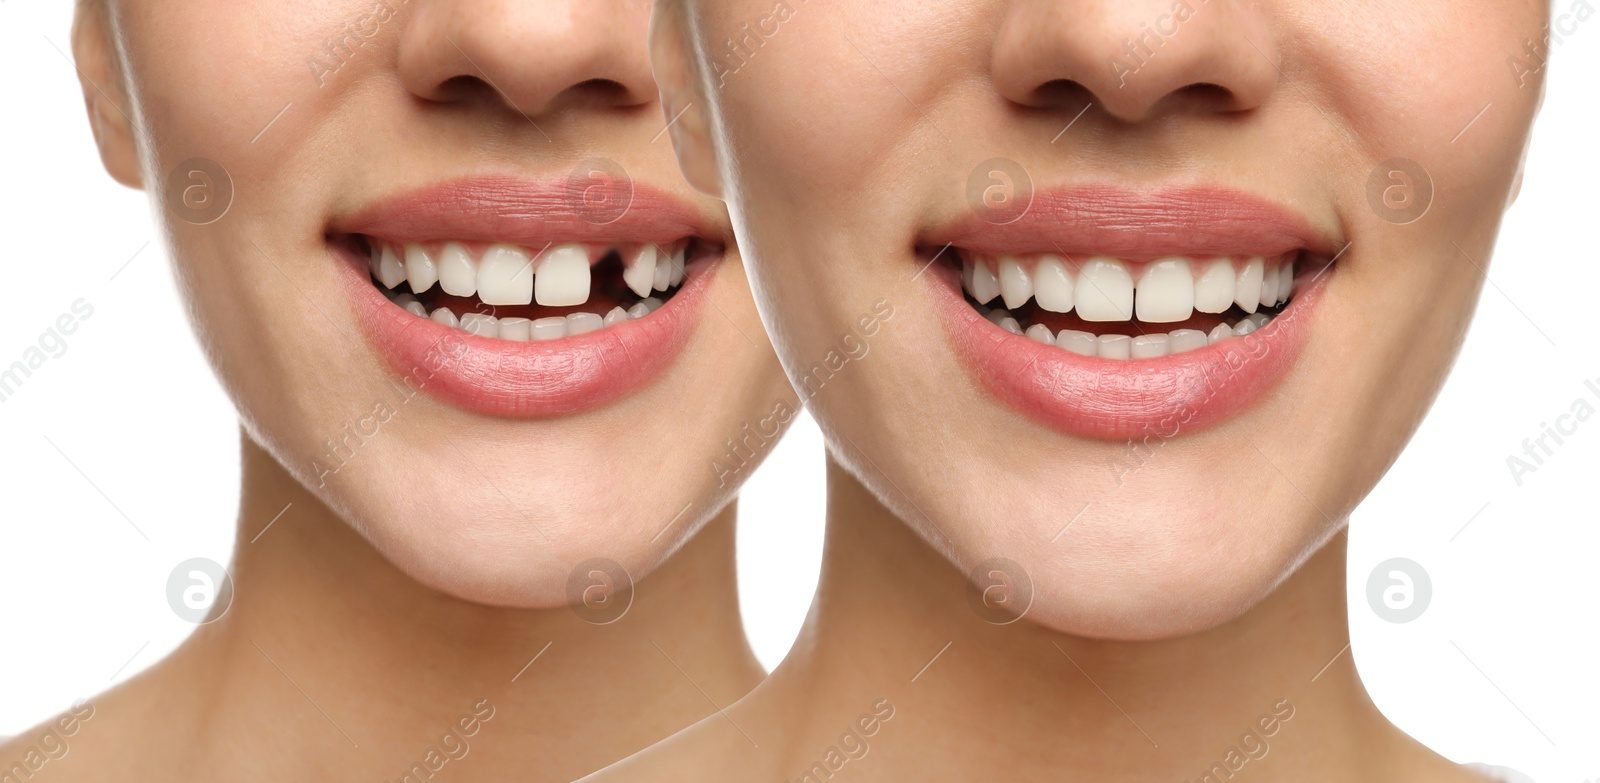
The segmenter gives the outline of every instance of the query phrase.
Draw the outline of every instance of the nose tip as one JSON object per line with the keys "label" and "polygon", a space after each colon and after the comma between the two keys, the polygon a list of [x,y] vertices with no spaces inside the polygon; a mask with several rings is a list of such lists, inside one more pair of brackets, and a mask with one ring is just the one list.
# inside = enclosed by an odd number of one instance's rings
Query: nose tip
{"label": "nose tip", "polygon": [[1022,0],[1011,7],[997,39],[992,69],[998,90],[1011,101],[1036,108],[1092,101],[1115,119],[1136,123],[1164,110],[1242,112],[1263,104],[1275,89],[1278,74],[1268,19],[1260,6],[1245,7],[1235,0],[1129,0],[1125,2]]}
{"label": "nose tip", "polygon": [[657,99],[647,54],[648,7],[624,0],[563,0],[537,3],[524,0],[412,0],[414,11],[400,43],[399,74],[406,88],[418,97],[435,102],[464,102],[493,98],[526,115],[535,116],[571,106],[612,108],[645,105]]}

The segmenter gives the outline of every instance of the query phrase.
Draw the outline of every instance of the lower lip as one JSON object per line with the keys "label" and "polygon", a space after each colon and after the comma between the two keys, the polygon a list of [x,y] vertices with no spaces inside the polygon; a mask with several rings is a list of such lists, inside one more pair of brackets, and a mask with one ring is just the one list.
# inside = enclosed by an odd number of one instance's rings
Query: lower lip
{"label": "lower lip", "polygon": [[1084,356],[1001,329],[983,317],[963,298],[954,269],[932,277],[938,305],[954,347],[983,386],[1007,404],[1035,420],[1070,435],[1102,439],[1167,438],[1215,425],[1261,401],[1286,375],[1305,343],[1311,318],[1325,280],[1297,281],[1295,297],[1284,311],[1260,330],[1210,346],[1160,358],[1119,360]]}
{"label": "lower lip", "polygon": [[544,342],[522,343],[482,337],[417,316],[393,304],[370,281],[365,260],[345,254],[344,276],[367,338],[403,381],[450,405],[476,413],[518,418],[556,417],[596,409],[627,396],[649,383],[682,353],[696,324],[716,260],[691,263],[681,289],[650,315],[581,335]]}

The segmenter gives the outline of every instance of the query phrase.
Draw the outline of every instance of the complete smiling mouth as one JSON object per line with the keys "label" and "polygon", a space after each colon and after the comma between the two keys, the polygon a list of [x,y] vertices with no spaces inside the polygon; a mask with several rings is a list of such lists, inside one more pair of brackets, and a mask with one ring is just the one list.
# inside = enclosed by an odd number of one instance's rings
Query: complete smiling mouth
{"label": "complete smiling mouth", "polygon": [[1055,189],[1034,196],[1032,210],[1009,224],[992,224],[976,216],[920,238],[915,249],[919,264],[938,264],[939,273],[927,275],[953,347],[982,387],[1013,408],[1066,434],[1097,438],[1169,437],[1209,426],[1255,405],[1286,376],[1306,341],[1315,308],[1339,254],[1327,252],[1333,237],[1314,231],[1301,216],[1252,195],[1212,186],[1135,191],[1103,186]]}

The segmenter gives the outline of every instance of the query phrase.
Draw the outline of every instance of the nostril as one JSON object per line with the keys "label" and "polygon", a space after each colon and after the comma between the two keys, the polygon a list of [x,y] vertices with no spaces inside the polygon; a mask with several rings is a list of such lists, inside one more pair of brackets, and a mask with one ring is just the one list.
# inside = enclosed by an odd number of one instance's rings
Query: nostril
{"label": "nostril", "polygon": [[578,82],[567,91],[580,102],[587,102],[602,106],[624,105],[631,102],[632,94],[628,87],[614,80],[602,78],[597,78]]}
{"label": "nostril", "polygon": [[1172,102],[1200,108],[1223,111],[1236,109],[1239,103],[1238,96],[1231,90],[1218,84],[1201,82],[1187,85],[1166,97]]}
{"label": "nostril", "polygon": [[435,99],[442,102],[461,102],[471,100],[495,93],[494,88],[479,77],[468,75],[458,75],[441,82],[435,91]]}
{"label": "nostril", "polygon": [[1091,90],[1077,81],[1066,79],[1056,79],[1045,83],[1035,88],[1029,98],[1029,105],[1037,108],[1058,109],[1068,109],[1076,111],[1094,101],[1094,96]]}

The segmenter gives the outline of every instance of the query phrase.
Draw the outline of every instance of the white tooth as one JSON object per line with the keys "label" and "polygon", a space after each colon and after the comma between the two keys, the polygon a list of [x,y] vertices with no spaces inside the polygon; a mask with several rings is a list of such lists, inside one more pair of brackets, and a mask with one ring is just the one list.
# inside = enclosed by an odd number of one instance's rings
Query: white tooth
{"label": "white tooth", "polygon": [[383,248],[373,244],[369,249],[369,270],[372,278],[376,280],[381,278],[380,271]]}
{"label": "white tooth", "polygon": [[668,256],[659,260],[654,272],[652,283],[652,287],[657,291],[664,291],[670,286],[671,274],[671,258]]}
{"label": "white tooth", "polygon": [[603,318],[603,325],[608,327],[629,319],[629,317],[626,310],[619,306],[611,309]]}
{"label": "white tooth", "polygon": [[456,296],[471,296],[476,293],[477,277],[477,264],[465,247],[458,243],[451,242],[444,245],[437,261],[440,287],[447,293]]}
{"label": "white tooth", "polygon": [[1000,294],[1000,285],[994,274],[987,265],[981,261],[975,262],[968,291],[975,300],[981,304],[986,304]]}
{"label": "white tooth", "polygon": [[1266,307],[1276,305],[1278,298],[1277,288],[1278,288],[1279,273],[1276,267],[1264,268],[1262,286],[1259,301],[1261,306]]}
{"label": "white tooth", "polygon": [[973,290],[973,278],[974,268],[973,263],[969,258],[963,257],[961,260],[962,264],[961,279],[962,289],[969,293]]}
{"label": "white tooth", "polygon": [[1115,259],[1096,257],[1089,259],[1084,263],[1074,290],[1075,307],[1080,318],[1091,322],[1124,321],[1132,318],[1134,302],[1134,290],[1132,278],[1124,265]]}
{"label": "white tooth", "polygon": [[640,304],[644,305],[647,312],[653,312],[662,306],[664,302],[658,298],[651,296],[641,301]]}
{"label": "white tooth", "polygon": [[677,285],[681,283],[685,276],[686,252],[686,248],[678,248],[671,256],[671,270],[670,285]]}
{"label": "white tooth", "polygon": [[1210,263],[1194,284],[1194,310],[1205,313],[1223,313],[1234,304],[1236,276],[1231,259],[1226,258],[1217,258]]}
{"label": "white tooth", "polygon": [[1130,349],[1130,357],[1134,359],[1156,358],[1167,355],[1169,350],[1169,335],[1163,333],[1157,334],[1140,335],[1132,338]]}
{"label": "white tooth", "polygon": [[476,287],[478,298],[486,304],[495,305],[525,305],[532,302],[534,278],[530,257],[523,249],[511,245],[495,244],[486,249],[479,262]]}
{"label": "white tooth", "polygon": [[515,317],[506,317],[499,320],[499,328],[498,335],[500,339],[517,342],[526,342],[530,340],[531,332],[531,321],[525,318]]}
{"label": "white tooth", "polygon": [[1047,345],[1054,345],[1054,336],[1048,327],[1041,324],[1034,324],[1025,331],[1025,336]]}
{"label": "white tooth", "polygon": [[1000,256],[999,261],[999,282],[1003,299],[1008,309],[1014,309],[1020,307],[1032,298],[1034,291],[1031,276],[1014,256]]}
{"label": "white tooth", "polygon": [[1257,329],[1263,327],[1271,320],[1271,316],[1264,313],[1256,313],[1246,317],[1246,320],[1253,322]]}
{"label": "white tooth", "polygon": [[1213,345],[1217,343],[1235,336],[1233,329],[1227,323],[1220,323],[1208,334],[1208,343]]}
{"label": "white tooth", "polygon": [[1114,359],[1128,359],[1130,355],[1131,341],[1127,335],[1102,335],[1097,338],[1098,345],[1097,355],[1103,358]]}
{"label": "white tooth", "polygon": [[1294,285],[1294,265],[1292,261],[1281,264],[1279,268],[1278,299],[1280,303],[1288,301]]}
{"label": "white tooth", "polygon": [[1186,320],[1192,315],[1194,307],[1194,280],[1189,261],[1181,258],[1167,258],[1147,265],[1136,287],[1135,296],[1136,313],[1139,320],[1150,323],[1172,323]]}
{"label": "white tooth", "polygon": [[1255,331],[1258,327],[1257,323],[1248,319],[1241,319],[1233,328],[1235,335],[1240,336],[1245,336]]}
{"label": "white tooth", "polygon": [[498,337],[498,319],[494,316],[476,313],[464,313],[460,319],[460,328],[475,335],[490,337]]}
{"label": "white tooth", "polygon": [[379,280],[385,287],[393,289],[406,280],[405,268],[400,258],[391,247],[385,246],[380,257],[379,270]]}
{"label": "white tooth", "polygon": [[412,291],[416,293],[421,293],[426,291],[438,281],[439,276],[437,264],[421,245],[414,243],[405,245],[404,261],[406,272]]}
{"label": "white tooth", "polygon": [[1072,275],[1059,258],[1051,255],[1043,255],[1040,259],[1035,269],[1033,278],[1034,296],[1037,306],[1044,310],[1061,313],[1070,312],[1074,305],[1074,283]]}
{"label": "white tooth", "polygon": [[434,310],[430,317],[434,321],[441,324],[452,327],[459,327],[459,321],[453,312],[449,308],[441,307]]}
{"label": "white tooth", "polygon": [[414,299],[402,305],[406,310],[417,316],[426,318],[428,315],[426,308],[419,302]]}
{"label": "white tooth", "polygon": [[633,292],[641,298],[649,295],[655,278],[658,255],[658,248],[653,244],[647,243],[642,247],[633,262],[626,265],[623,274],[624,281]]}
{"label": "white tooth", "polygon": [[1096,356],[1098,343],[1095,335],[1090,333],[1076,330],[1062,330],[1057,336],[1056,345],[1074,353],[1086,356]]}
{"label": "white tooth", "polygon": [[538,304],[546,306],[568,306],[581,304],[588,300],[590,289],[590,269],[588,251],[582,244],[563,244],[549,247],[539,260],[535,278],[535,299]]}
{"label": "white tooth", "polygon": [[1236,275],[1235,301],[1246,313],[1254,313],[1259,306],[1262,287],[1264,268],[1264,262],[1261,257],[1257,256],[1248,259]]}
{"label": "white tooth", "polygon": [[1000,320],[998,326],[1020,336],[1023,332],[1018,321],[1014,317],[1006,316]]}
{"label": "white tooth", "polygon": [[570,313],[566,316],[567,324],[567,335],[572,336],[584,334],[595,331],[603,327],[604,323],[603,317],[595,313],[585,312]]}
{"label": "white tooth", "polygon": [[1011,317],[1010,311],[1000,308],[982,311],[985,318],[996,325],[1000,325],[1003,319]]}
{"label": "white tooth", "polygon": [[1169,347],[1170,353],[1174,354],[1205,347],[1209,344],[1207,334],[1203,331],[1192,329],[1179,329],[1169,333]]}
{"label": "white tooth", "polygon": [[650,313],[650,308],[641,301],[630,306],[626,312],[629,317],[635,319],[643,317]]}
{"label": "white tooth", "polygon": [[530,328],[532,341],[543,341],[559,339],[566,336],[567,326],[567,320],[563,317],[547,317],[534,320]]}

